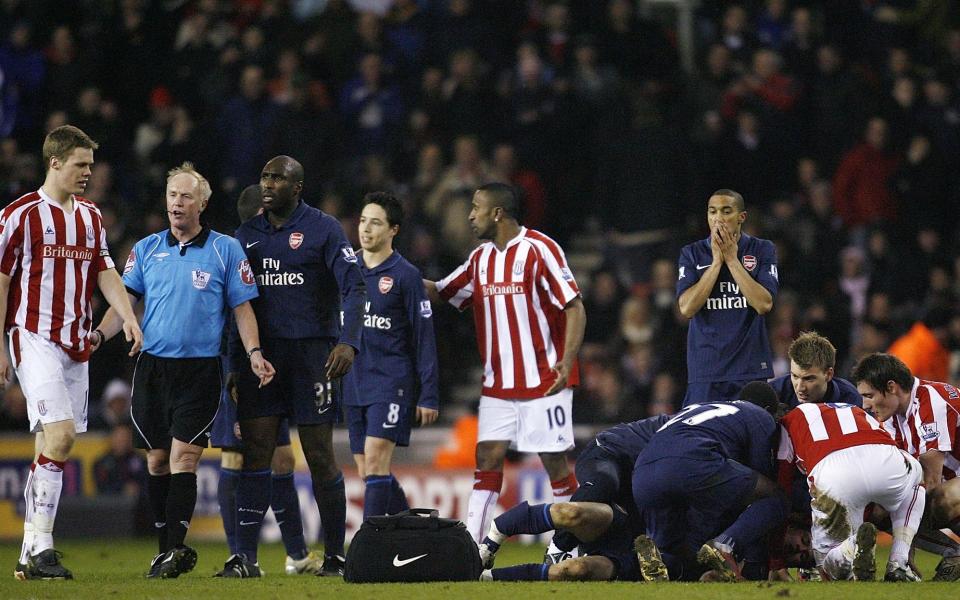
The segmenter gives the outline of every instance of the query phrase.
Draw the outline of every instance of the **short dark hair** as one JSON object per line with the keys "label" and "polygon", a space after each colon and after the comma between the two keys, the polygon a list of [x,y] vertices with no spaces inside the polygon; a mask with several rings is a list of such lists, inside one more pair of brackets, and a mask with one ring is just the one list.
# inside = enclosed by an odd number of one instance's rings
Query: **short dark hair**
{"label": "short dark hair", "polygon": [[262,206],[262,193],[259,185],[253,184],[245,188],[241,193],[238,199],[237,206],[237,212],[241,222],[245,222],[255,216]]}
{"label": "short dark hair", "polygon": [[780,403],[776,392],[772,386],[762,381],[753,381],[744,386],[739,393],[739,399],[746,402],[749,402],[762,408],[772,416],[777,419],[779,413]]}
{"label": "short dark hair", "polygon": [[520,206],[519,195],[515,187],[511,185],[499,182],[493,182],[484,184],[477,188],[476,192],[482,192],[490,198],[495,206],[501,208],[507,217],[519,221],[520,219]]}
{"label": "short dark hair", "polygon": [[383,191],[376,191],[368,193],[364,196],[361,209],[369,204],[376,204],[382,207],[386,213],[388,225],[393,226],[401,226],[404,218],[404,212],[402,204],[392,193]]}
{"label": "short dark hair", "polygon": [[715,191],[710,196],[720,196],[732,198],[741,212],[745,210],[745,202],[743,196],[734,190],[722,188]]}
{"label": "short dark hair", "polygon": [[884,353],[872,353],[862,358],[854,367],[851,376],[854,385],[864,381],[877,390],[885,390],[888,381],[896,382],[903,390],[912,390],[913,382],[913,375],[905,363],[895,355]]}

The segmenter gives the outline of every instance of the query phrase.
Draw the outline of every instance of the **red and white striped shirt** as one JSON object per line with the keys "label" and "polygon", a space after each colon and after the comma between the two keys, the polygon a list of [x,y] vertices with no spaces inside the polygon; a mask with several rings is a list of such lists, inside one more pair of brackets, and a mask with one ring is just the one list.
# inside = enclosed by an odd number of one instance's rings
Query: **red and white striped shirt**
{"label": "red and white striped shirt", "polygon": [[108,248],[100,212],[94,203],[74,195],[74,211],[67,212],[41,189],[23,196],[6,207],[0,214],[0,272],[11,277],[4,331],[20,326],[61,346],[74,360],[83,361],[89,358],[90,349],[86,338],[92,326],[91,298],[98,274],[105,269],[114,267]]}
{"label": "red and white striped shirt", "polygon": [[895,439],[899,447],[917,458],[930,450],[939,450],[945,453],[944,457],[943,476],[945,480],[955,478],[960,470],[960,446],[958,432],[960,424],[960,391],[954,386],[944,383],[922,380],[915,378],[910,401],[904,415],[896,414],[891,418],[884,422],[884,427]]}
{"label": "red and white striped shirt", "polygon": [[781,421],[781,437],[777,456],[778,460],[794,463],[806,474],[811,473],[816,465],[830,453],[850,447],[873,444],[896,445],[893,439],[875,418],[860,408],[852,405],[840,404],[802,403],[785,415]]}
{"label": "red and white striped shirt", "polygon": [[[580,293],[560,245],[542,233],[523,227],[501,252],[493,242],[486,242],[474,250],[466,262],[436,285],[441,297],[459,309],[473,308],[479,349],[484,365],[483,395],[504,399],[519,400],[543,397],[557,377],[551,370],[563,357],[566,317],[562,309]],[[574,365],[569,380],[570,386],[579,384],[578,367]]]}

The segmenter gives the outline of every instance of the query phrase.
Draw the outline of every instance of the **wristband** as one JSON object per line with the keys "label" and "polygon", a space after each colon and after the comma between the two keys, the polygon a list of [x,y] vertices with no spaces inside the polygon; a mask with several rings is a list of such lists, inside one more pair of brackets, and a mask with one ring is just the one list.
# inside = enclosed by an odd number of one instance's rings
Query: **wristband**
{"label": "wristband", "polygon": [[260,347],[255,347],[250,349],[247,353],[248,360],[249,359],[250,359],[255,352],[260,352],[262,355],[262,348]]}
{"label": "wristband", "polygon": [[95,329],[94,333],[96,333],[99,337],[99,341],[97,342],[97,346],[103,344],[105,340],[105,336],[103,332],[98,328],[99,329]]}

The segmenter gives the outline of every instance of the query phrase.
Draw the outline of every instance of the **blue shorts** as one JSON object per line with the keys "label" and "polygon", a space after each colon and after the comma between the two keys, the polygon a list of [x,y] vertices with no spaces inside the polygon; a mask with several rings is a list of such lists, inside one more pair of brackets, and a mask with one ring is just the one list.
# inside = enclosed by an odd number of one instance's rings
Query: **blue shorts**
{"label": "blue shorts", "polygon": [[413,408],[403,404],[382,402],[363,406],[346,406],[346,413],[351,453],[356,454],[364,454],[365,441],[366,437],[376,437],[392,441],[398,446],[409,446]]}
{"label": "blue shorts", "polygon": [[618,456],[598,445],[594,438],[578,456],[575,467],[575,473],[579,486],[572,496],[570,502],[589,502],[610,503],[615,502],[633,513],[633,503],[631,491],[632,464],[627,468],[619,462]]}
{"label": "blue shorts", "polygon": [[735,401],[740,399],[739,395],[744,386],[753,381],[767,381],[762,379],[753,379],[730,381],[691,383],[689,382],[682,406],[685,407],[691,404],[701,404],[722,401]]}
{"label": "blue shorts", "polygon": [[329,353],[335,344],[332,340],[324,338],[290,339],[267,339],[261,340],[264,356],[276,368],[276,375],[270,383],[262,388],[258,388],[259,382],[247,364],[237,375],[238,403],[238,419],[243,420],[267,416],[286,416],[298,425],[311,425],[340,422],[341,380],[328,382],[325,373],[325,366]]}
{"label": "blue shorts", "polygon": [[632,487],[637,509],[643,516],[647,532],[660,550],[671,573],[671,579],[686,579],[683,569],[702,544],[723,531],[731,513],[740,513],[755,488],[759,473],[718,453],[691,452],[695,457],[663,457],[647,463],[638,463],[633,471]]}
{"label": "blue shorts", "polygon": [[614,565],[615,570],[613,579],[621,581],[641,581],[641,575],[638,562],[633,543],[635,538],[639,533],[625,510],[616,503],[609,504],[613,510],[613,520],[605,533],[599,538],[591,542],[581,543],[579,547],[582,554],[590,556],[603,556],[609,559]]}
{"label": "blue shorts", "polygon": [[[237,406],[230,396],[225,388],[221,395],[219,409],[211,430],[211,447],[238,451],[242,446],[239,425],[237,418]],[[282,418],[279,425],[276,443],[277,447],[290,445],[290,431],[288,419]]]}

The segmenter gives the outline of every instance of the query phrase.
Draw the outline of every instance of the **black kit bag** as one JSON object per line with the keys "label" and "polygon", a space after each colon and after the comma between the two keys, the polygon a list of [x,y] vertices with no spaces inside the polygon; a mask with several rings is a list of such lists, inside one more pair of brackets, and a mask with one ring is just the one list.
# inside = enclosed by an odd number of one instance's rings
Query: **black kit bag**
{"label": "black kit bag", "polygon": [[439,518],[437,509],[411,509],[394,515],[368,517],[354,536],[347,552],[344,580],[353,583],[457,581],[477,581],[482,569],[477,546],[461,521],[455,519]]}

